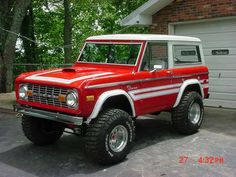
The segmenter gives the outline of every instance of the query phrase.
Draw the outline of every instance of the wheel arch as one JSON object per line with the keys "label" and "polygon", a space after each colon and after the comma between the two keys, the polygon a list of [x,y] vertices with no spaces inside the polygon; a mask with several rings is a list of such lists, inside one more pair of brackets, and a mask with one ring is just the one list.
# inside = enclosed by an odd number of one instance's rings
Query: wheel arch
{"label": "wheel arch", "polygon": [[94,107],[92,112],[88,118],[87,119],[86,123],[88,124],[92,119],[96,118],[103,107],[108,101],[115,98],[119,98],[126,99],[127,103],[129,103],[130,108],[131,110],[127,113],[131,113],[131,116],[135,117],[136,115],[134,104],[133,100],[132,99],[128,94],[128,93],[123,90],[119,89],[115,89],[117,90],[113,90],[107,91],[101,94],[98,99]]}
{"label": "wheel arch", "polygon": [[184,81],[180,88],[179,92],[176,99],[175,103],[173,107],[179,106],[178,105],[182,97],[183,93],[187,90],[191,91],[195,91],[199,93],[200,94],[202,98],[204,98],[204,94],[203,89],[200,82],[198,81],[200,80],[194,79],[191,79]]}

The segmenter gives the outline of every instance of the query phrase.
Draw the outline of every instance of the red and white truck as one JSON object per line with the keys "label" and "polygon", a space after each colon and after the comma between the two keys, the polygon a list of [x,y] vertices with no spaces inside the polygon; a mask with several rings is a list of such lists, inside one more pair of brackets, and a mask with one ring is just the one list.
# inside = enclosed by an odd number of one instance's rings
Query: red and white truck
{"label": "red and white truck", "polygon": [[186,134],[192,134],[198,131],[203,120],[203,99],[208,98],[209,81],[207,65],[205,65],[202,47],[200,39],[191,37],[164,35],[138,34],[118,34],[114,35],[105,35],[89,37],[86,41],[77,61],[72,67],[43,71],[39,71],[21,74],[15,81],[15,88],[17,103],[14,108],[22,118],[22,125],[25,136],[36,145],[44,145],[53,143],[61,137],[65,128],[69,128],[75,131],[81,129],[85,138],[85,142],[86,150],[91,157],[97,161],[104,164],[119,162],[124,159],[129,152],[135,137],[134,121],[138,116],[148,114],[158,113],[162,111],[168,111],[172,113],[172,120],[173,126],[178,132]]}

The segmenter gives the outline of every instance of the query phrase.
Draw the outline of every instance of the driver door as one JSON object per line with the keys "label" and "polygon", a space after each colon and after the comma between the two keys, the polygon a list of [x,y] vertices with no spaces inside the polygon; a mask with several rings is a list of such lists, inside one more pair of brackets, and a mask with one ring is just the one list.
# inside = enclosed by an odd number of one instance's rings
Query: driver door
{"label": "driver door", "polygon": [[161,110],[169,109],[172,107],[173,101],[178,90],[172,84],[172,70],[168,68],[168,42],[154,42],[152,43],[148,43],[140,68],[140,72],[139,73],[143,79],[141,85],[141,89],[137,90],[134,94],[136,99],[139,100],[142,107],[142,114],[144,113],[157,112]]}

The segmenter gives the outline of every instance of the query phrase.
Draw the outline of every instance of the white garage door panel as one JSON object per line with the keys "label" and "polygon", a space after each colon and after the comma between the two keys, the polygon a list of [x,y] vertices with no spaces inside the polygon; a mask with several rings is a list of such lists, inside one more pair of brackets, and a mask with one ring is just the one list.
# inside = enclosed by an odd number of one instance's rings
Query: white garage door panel
{"label": "white garage door panel", "polygon": [[223,56],[205,56],[206,63],[207,61],[209,64],[216,63],[221,64],[225,64],[227,62],[233,63],[236,62],[236,57],[232,55],[230,56],[230,55],[226,57],[228,58],[226,58]]}
{"label": "white garage door panel", "polygon": [[[233,32],[236,27],[236,23],[235,19],[231,19],[233,20],[223,20],[207,22],[197,23],[186,24],[184,25],[176,25],[175,29],[175,33],[176,32],[179,34],[187,35],[188,34],[208,34],[219,33],[224,32],[222,33],[229,32]],[[185,27],[188,26],[186,25],[191,26],[191,30],[188,30],[190,29]]]}
{"label": "white garage door panel", "polygon": [[[178,27],[174,29],[177,30],[178,30],[178,35],[191,36],[192,34],[201,35],[206,34],[210,34],[214,33],[217,34],[234,32],[234,30],[231,30],[236,27],[236,25],[234,24],[228,24],[232,26],[232,29],[227,27],[222,27],[217,29],[217,27],[211,27],[210,29],[210,26],[205,26],[201,28],[204,30],[200,31],[199,32],[199,27],[194,28],[194,26],[198,26],[200,24],[198,23],[194,24],[196,25],[191,25],[191,28],[193,28],[191,31],[187,31],[189,30],[183,27],[177,26]],[[180,33],[179,30],[182,30]]]}
{"label": "white garage door panel", "polygon": [[220,78],[218,77],[223,78],[236,78],[236,71],[232,71],[218,70],[212,70],[214,71],[210,71],[209,76],[211,78]]}
{"label": "white garage door panel", "polygon": [[226,48],[230,48],[234,47],[235,43],[235,41],[226,41],[228,40],[224,41],[212,42],[205,42],[207,41],[203,42],[205,41],[202,42],[203,46],[207,46],[208,48],[212,48],[219,47],[219,43],[220,45],[220,47],[224,48],[228,47]]}
{"label": "white garage door panel", "polygon": [[[179,26],[176,26],[175,31],[177,30],[178,31],[178,35],[188,36],[192,36],[192,34],[200,36],[200,35],[215,34],[221,35],[223,33],[232,33],[235,31],[232,29],[236,28],[236,25],[231,25],[232,28],[224,27],[226,28],[221,28],[217,29],[217,27],[209,29],[208,30],[209,26],[205,27],[201,27],[202,29],[202,31],[199,31],[199,27],[194,28],[193,24],[192,26],[191,24],[191,31],[187,31],[189,30],[184,27],[183,28]],[[194,26],[196,26],[200,24],[201,23],[196,23],[198,24]],[[183,30],[181,31],[179,33],[179,30]],[[185,26],[187,25],[182,25]]]}
{"label": "white garage door panel", "polygon": [[215,69],[219,70],[223,68],[226,70],[236,70],[236,63],[229,64],[227,63],[223,65],[221,64],[216,63],[213,65],[206,65],[208,66],[210,70],[217,70]]}
{"label": "white garage door panel", "polygon": [[224,93],[211,92],[211,99],[226,100],[236,101],[236,94]]}
{"label": "white garage door panel", "polygon": [[233,93],[234,95],[235,91],[236,88],[234,87],[229,87],[217,85],[211,87],[209,88],[210,90],[210,94],[212,92],[227,93],[231,93],[232,94]]}
{"label": "white garage door panel", "polygon": [[212,86],[215,85],[213,86],[217,85],[228,86],[232,87],[231,86],[235,87],[236,90],[236,78],[210,78],[209,81]]}
{"label": "white garage door panel", "polygon": [[219,107],[232,108],[236,108],[236,101],[224,100],[208,99],[206,100],[204,100],[204,105],[208,106]]}
{"label": "white garage door panel", "polygon": [[[222,40],[224,41],[226,40],[233,41],[231,40],[236,40],[235,32],[227,32],[223,33],[217,33],[211,34],[213,33],[207,34],[198,34],[199,39],[200,38],[203,38],[208,41],[211,42]],[[194,34],[194,33],[192,34],[187,34],[191,36],[196,34]]]}
{"label": "white garage door panel", "polygon": [[[174,30],[175,34],[178,35],[191,36],[200,38],[202,41],[204,54],[206,63],[209,68],[209,73],[210,81],[209,85],[210,99],[205,101],[206,105],[211,106],[219,106],[231,108],[236,108],[236,18],[232,19],[229,19],[214,21],[203,22],[184,24],[175,25]],[[212,55],[212,50],[229,50],[229,55]]]}

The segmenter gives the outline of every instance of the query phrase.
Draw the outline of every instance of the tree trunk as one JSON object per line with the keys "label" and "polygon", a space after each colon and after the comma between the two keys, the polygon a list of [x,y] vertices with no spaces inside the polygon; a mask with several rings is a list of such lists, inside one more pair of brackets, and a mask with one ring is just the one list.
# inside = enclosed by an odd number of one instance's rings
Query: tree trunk
{"label": "tree trunk", "polygon": [[[21,34],[34,41],[35,41],[34,26],[34,18],[32,5],[31,3],[28,9],[28,14],[27,12],[22,23],[21,30]],[[28,40],[24,38],[22,38],[24,50],[24,53],[25,63],[37,63],[37,58],[36,45],[35,43]],[[27,71],[33,71],[37,69],[37,67],[35,66],[27,65],[26,68]]]}
{"label": "tree trunk", "polygon": [[71,47],[72,39],[72,22],[70,10],[70,1],[68,0],[64,0],[64,46],[65,44],[64,49],[64,51],[65,63],[69,63],[71,62],[72,50],[72,45]]}
{"label": "tree trunk", "polygon": [[0,0],[0,93],[3,92],[5,86],[3,82],[4,72],[3,73],[4,69],[3,67],[4,65],[3,55],[5,42],[6,40],[7,32],[2,29],[9,29],[10,25],[11,18],[10,9],[13,5],[13,0]]}
{"label": "tree trunk", "polygon": [[[5,75],[2,75],[3,92],[11,92],[13,87],[12,88],[13,82],[13,63],[15,56],[15,48],[17,37],[17,36],[11,33],[8,33],[6,39],[4,47],[3,55],[2,56],[3,63],[2,72]],[[14,7],[14,13],[10,30],[11,31],[18,34],[20,32],[20,28],[27,9],[31,1],[32,0],[17,0]]]}

